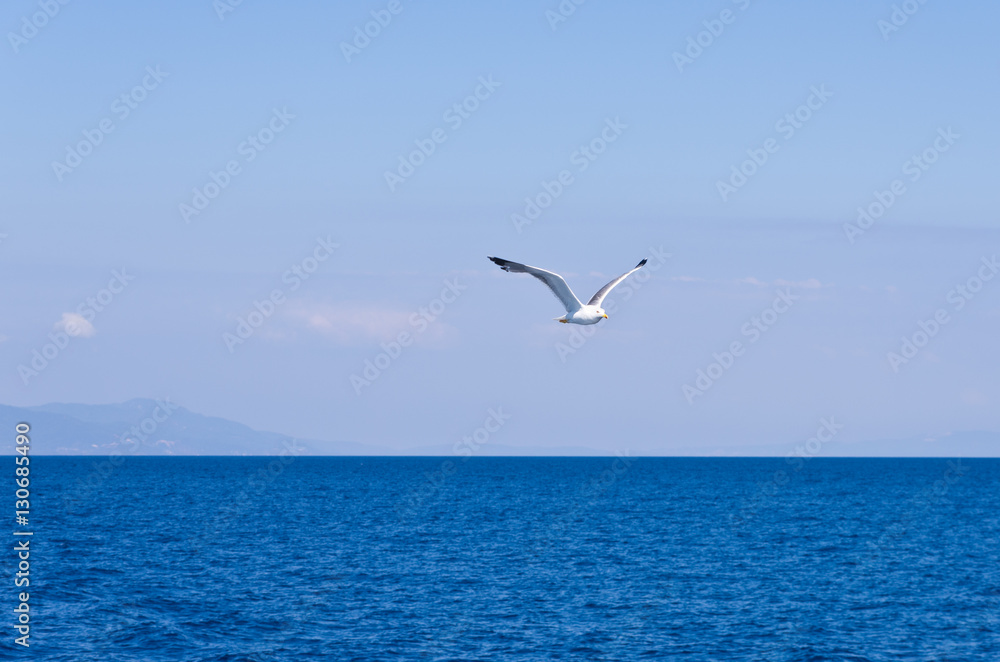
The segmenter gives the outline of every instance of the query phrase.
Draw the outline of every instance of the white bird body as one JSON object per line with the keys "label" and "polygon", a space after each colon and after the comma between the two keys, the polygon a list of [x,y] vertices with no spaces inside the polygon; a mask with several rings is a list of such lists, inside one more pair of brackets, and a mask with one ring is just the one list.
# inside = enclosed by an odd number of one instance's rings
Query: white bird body
{"label": "white bird body", "polygon": [[588,325],[595,324],[601,320],[607,318],[605,311],[599,306],[584,305],[578,310],[553,319],[563,323],[570,323],[584,325]]}
{"label": "white bird body", "polygon": [[606,284],[593,296],[587,304],[583,304],[573,293],[564,279],[560,275],[553,272],[495,257],[488,258],[506,271],[514,273],[528,273],[545,283],[563,304],[567,312],[562,317],[555,318],[558,322],[585,325],[591,325],[609,317],[601,305],[609,292],[629,275],[643,266],[647,260],[643,259],[636,267]]}

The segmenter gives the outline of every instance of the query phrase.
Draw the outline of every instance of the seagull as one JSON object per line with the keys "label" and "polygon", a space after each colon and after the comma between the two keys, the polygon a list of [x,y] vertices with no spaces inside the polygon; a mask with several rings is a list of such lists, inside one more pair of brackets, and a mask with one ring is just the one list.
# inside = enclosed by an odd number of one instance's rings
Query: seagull
{"label": "seagull", "polygon": [[601,304],[611,290],[631,274],[639,269],[646,263],[648,259],[643,259],[631,270],[607,283],[584,305],[573,293],[562,276],[550,271],[495,257],[487,256],[490,260],[499,266],[505,271],[513,273],[528,273],[544,282],[560,300],[566,309],[567,313],[560,317],[554,319],[562,323],[589,325],[595,324],[602,319],[609,319]]}

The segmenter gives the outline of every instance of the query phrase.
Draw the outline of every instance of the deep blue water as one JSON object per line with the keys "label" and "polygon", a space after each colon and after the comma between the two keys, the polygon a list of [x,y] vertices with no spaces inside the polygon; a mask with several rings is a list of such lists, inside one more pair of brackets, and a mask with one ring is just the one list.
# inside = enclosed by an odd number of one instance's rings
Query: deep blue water
{"label": "deep blue water", "polygon": [[[104,458],[36,458],[32,459],[32,645],[29,653],[12,648],[12,628],[5,625],[2,657],[61,660],[768,660],[1000,660],[1000,461],[810,459],[797,466],[780,459],[686,459],[532,458],[286,458],[287,465],[271,458],[126,458],[122,466],[95,468]],[[8,583],[4,613],[12,615],[14,588]],[[5,571],[12,575],[15,561],[8,553]],[[441,470],[444,461],[455,462],[450,476]]]}

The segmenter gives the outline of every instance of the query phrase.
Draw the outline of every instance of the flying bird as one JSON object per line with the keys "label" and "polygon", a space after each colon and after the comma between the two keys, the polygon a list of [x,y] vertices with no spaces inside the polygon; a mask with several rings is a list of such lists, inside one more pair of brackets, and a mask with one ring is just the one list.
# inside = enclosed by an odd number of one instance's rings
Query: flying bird
{"label": "flying bird", "polygon": [[646,263],[648,259],[643,259],[631,270],[607,283],[593,296],[587,304],[583,304],[574,294],[569,287],[563,277],[553,272],[495,257],[488,256],[490,260],[499,266],[505,271],[513,273],[528,273],[545,283],[563,304],[567,311],[565,315],[555,319],[560,322],[584,325],[594,324],[609,317],[601,306],[602,302],[611,290],[631,274],[639,269]]}

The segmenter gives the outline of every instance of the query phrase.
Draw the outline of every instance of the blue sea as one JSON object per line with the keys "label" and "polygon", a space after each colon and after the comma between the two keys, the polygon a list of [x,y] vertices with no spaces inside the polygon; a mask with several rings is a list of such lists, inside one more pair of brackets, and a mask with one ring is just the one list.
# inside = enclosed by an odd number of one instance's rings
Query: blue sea
{"label": "blue sea", "polygon": [[[14,584],[4,594],[8,624],[0,653],[5,659],[186,661],[351,660],[596,660],[923,661],[1000,660],[1000,460],[765,458],[245,458],[127,457],[114,466],[104,458],[32,458],[31,647],[27,651],[13,645]],[[5,567],[13,576],[16,560],[9,550]]]}

